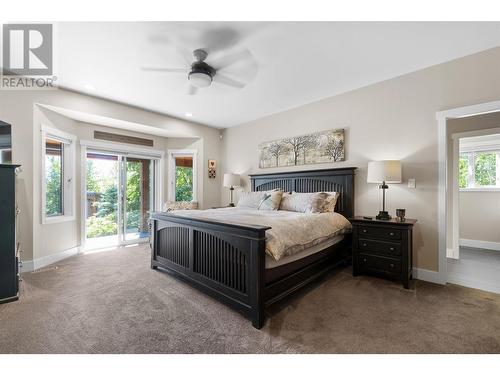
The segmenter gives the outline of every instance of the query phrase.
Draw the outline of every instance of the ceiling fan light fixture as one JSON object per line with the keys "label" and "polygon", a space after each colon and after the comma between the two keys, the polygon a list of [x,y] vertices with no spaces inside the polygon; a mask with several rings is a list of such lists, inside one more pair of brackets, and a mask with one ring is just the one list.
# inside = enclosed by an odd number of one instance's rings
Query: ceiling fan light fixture
{"label": "ceiling fan light fixture", "polygon": [[198,88],[205,88],[210,86],[212,82],[212,77],[211,75],[204,72],[190,72],[189,75],[189,80],[192,85]]}

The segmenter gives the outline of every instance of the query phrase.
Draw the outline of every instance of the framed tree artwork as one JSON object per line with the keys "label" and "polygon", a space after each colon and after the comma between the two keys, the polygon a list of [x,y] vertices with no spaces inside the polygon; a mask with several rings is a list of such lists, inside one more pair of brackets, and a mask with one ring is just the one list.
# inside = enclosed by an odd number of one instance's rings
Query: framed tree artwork
{"label": "framed tree artwork", "polygon": [[264,168],[323,163],[337,162],[345,160],[345,148],[344,129],[336,129],[299,136],[285,138],[280,140],[266,142],[259,145],[259,152],[260,158],[259,167]]}

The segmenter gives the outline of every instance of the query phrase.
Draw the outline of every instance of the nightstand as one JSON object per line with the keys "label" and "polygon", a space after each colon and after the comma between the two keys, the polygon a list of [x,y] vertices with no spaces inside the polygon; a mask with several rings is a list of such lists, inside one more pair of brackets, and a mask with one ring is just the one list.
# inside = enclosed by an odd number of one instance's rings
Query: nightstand
{"label": "nightstand", "polygon": [[353,251],[353,277],[363,273],[371,273],[396,279],[402,282],[404,288],[409,289],[409,281],[412,277],[412,252],[413,226],[418,220],[410,219],[400,222],[395,219],[387,220],[365,219],[359,216],[350,219],[353,227],[352,245]]}

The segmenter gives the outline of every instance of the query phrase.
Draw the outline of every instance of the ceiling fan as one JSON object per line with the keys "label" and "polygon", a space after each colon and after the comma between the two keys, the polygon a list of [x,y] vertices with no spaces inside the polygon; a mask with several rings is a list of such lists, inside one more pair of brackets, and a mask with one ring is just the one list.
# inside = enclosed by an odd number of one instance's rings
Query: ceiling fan
{"label": "ceiling fan", "polygon": [[[187,94],[192,95],[197,94],[199,89],[204,89],[215,85],[223,88],[234,89],[242,89],[248,82],[231,78],[223,73],[231,65],[238,65],[238,63],[255,64],[253,57],[249,51],[244,49],[232,54],[224,56],[209,63],[206,62],[209,55],[206,49],[198,48],[192,52],[194,61],[189,68],[161,68],[147,67],[141,68],[145,71],[150,71],[179,74],[185,74],[189,84]],[[240,68],[247,69],[249,68],[241,65]]]}

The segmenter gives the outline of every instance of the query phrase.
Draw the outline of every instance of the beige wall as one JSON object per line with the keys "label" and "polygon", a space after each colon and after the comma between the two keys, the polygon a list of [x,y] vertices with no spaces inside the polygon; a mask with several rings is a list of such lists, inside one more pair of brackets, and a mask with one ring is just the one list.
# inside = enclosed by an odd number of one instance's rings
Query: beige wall
{"label": "beige wall", "polygon": [[[44,104],[96,115],[150,126],[166,130],[180,138],[184,137],[200,139],[199,161],[200,165],[207,165],[209,159],[220,160],[222,155],[219,130],[205,126],[101,99],[63,90],[47,91],[4,91],[0,92],[0,119],[12,125],[13,153],[13,162],[23,165],[23,172],[19,175],[18,200],[21,211],[20,218],[20,239],[23,260],[29,260],[72,247],[79,242],[79,234],[78,223],[66,223],[59,227],[45,227],[41,224],[40,215],[41,188],[40,161],[40,135],[39,128],[41,121],[47,117],[47,111],[42,111],[37,104]],[[220,204],[220,178],[209,180],[207,174],[203,173],[201,184],[203,189],[200,199],[204,208]],[[86,128],[73,120],[63,120],[51,115],[48,121],[80,133],[82,137],[91,134],[91,127]],[[167,147],[176,147],[174,139]],[[58,238],[57,244],[50,238]],[[200,177],[204,169],[200,167]]]}
{"label": "beige wall", "polygon": [[[369,160],[402,159],[404,184],[390,186],[388,193],[388,208],[392,214],[397,207],[407,207],[407,216],[418,219],[415,232],[414,266],[430,270],[438,270],[438,220],[437,216],[438,186],[437,125],[435,115],[437,111],[500,99],[500,47],[487,51],[406,75],[280,113],[229,129],[224,132],[225,158],[224,170],[243,174],[295,169],[287,168],[259,170],[257,146],[260,142],[317,131],[338,128],[346,128],[346,161],[338,163],[333,166],[355,166],[359,168],[356,178],[355,195],[355,213],[360,214],[375,214],[378,209],[378,190],[376,186],[366,183],[366,165]],[[416,178],[417,189],[406,188],[407,178]],[[299,167],[303,169],[332,167],[332,164]],[[221,200],[227,203],[227,190],[222,190]]]}
{"label": "beige wall", "polygon": [[459,197],[460,201],[459,226],[460,238],[463,239],[475,240],[500,243],[500,191],[492,192],[476,192],[469,191],[465,192],[460,192]]}

